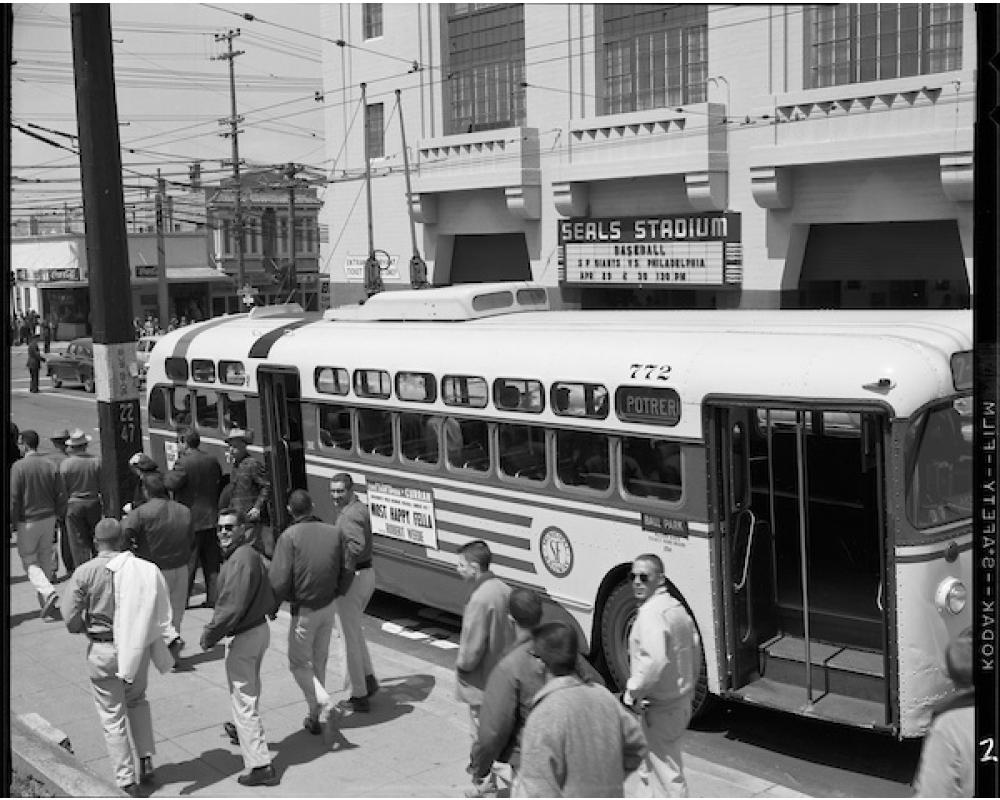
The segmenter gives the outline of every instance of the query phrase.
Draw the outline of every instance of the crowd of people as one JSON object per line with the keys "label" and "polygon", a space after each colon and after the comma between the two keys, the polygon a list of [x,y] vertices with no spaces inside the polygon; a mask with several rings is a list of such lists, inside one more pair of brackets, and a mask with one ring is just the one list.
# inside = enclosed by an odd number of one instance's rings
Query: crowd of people
{"label": "crowd of people", "polygon": [[[270,642],[269,625],[281,603],[289,603],[288,666],[306,704],[303,728],[332,742],[342,712],[368,713],[379,686],[360,622],[375,586],[371,525],[367,505],[356,496],[350,474],[338,473],[329,480],[333,514],[321,520],[307,491],[294,489],[285,501],[292,523],[276,536],[270,533],[272,490],[265,466],[248,452],[249,433],[236,428],[226,437],[233,469],[228,477],[192,428],[179,434],[179,458],[166,473],[144,452],[130,459],[137,490],[119,518],[101,515],[100,458],[86,451],[91,438],[80,430],[53,432],[54,454],[42,454],[35,430],[16,432],[23,456],[12,464],[10,504],[20,557],[47,620],[63,618],[69,631],[87,636],[88,673],[118,786],[129,795],[139,796],[140,785],[154,780],[155,743],[146,688],[150,663],[163,673],[183,663],[182,623],[200,567],[212,617],[200,634],[201,649],[210,650],[225,640],[225,670],[233,715],[223,728],[241,754],[247,771],[237,779],[246,786],[276,786],[280,779],[272,764],[259,704],[262,660]],[[517,797],[600,796],[687,797],[682,753],[702,661],[702,643],[690,614],[668,589],[663,562],[654,552],[636,556],[629,574],[638,612],[628,639],[630,673],[623,692],[614,696],[579,651],[579,632],[565,621],[544,621],[542,596],[531,588],[512,588],[490,570],[493,556],[487,543],[476,539],[458,548],[457,574],[469,584],[455,664],[457,698],[470,707],[469,797],[495,796],[504,790]],[[962,691],[936,712],[915,784],[920,795],[971,796],[971,636],[966,632],[947,650],[948,670]],[[327,687],[327,670],[334,626],[341,633],[342,686]],[[54,585],[61,558],[69,580],[61,598]],[[348,691],[348,699],[335,707],[330,691]]]}
{"label": "crowd of people", "polygon": [[200,320],[196,317],[189,317],[185,315],[170,317],[165,327],[160,323],[160,317],[148,312],[143,320],[136,316],[133,320],[133,326],[136,339],[145,336],[161,335]]}

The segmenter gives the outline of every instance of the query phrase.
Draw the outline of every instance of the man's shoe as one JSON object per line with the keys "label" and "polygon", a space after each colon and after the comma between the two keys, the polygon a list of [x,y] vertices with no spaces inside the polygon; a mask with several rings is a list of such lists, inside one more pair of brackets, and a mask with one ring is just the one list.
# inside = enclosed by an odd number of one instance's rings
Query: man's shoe
{"label": "man's shoe", "polygon": [[127,795],[131,797],[141,797],[140,787],[137,783],[133,783],[126,786],[121,787],[121,791]]}
{"label": "man's shoe", "polygon": [[154,779],[154,769],[151,756],[144,756],[140,758],[140,773],[139,782],[143,784],[151,783]]}
{"label": "man's shoe", "polygon": [[303,726],[311,735],[318,735],[322,733],[322,726],[320,722],[317,718],[307,714],[303,721]]}
{"label": "man's shoe", "polygon": [[230,737],[231,744],[235,745],[239,745],[239,736],[235,725],[231,722],[225,722],[223,726],[225,733]]}
{"label": "man's shoe", "polygon": [[370,710],[370,704],[367,697],[350,697],[347,702],[351,709],[356,713],[368,713]]}
{"label": "man's shoe", "polygon": [[379,683],[373,674],[367,674],[365,677],[365,684],[368,697],[375,695],[379,690]]}
{"label": "man's shoe", "polygon": [[238,776],[237,780],[239,784],[246,786],[275,786],[279,784],[279,779],[272,765],[254,768],[247,774]]}
{"label": "man's shoe", "polygon": [[44,620],[50,618],[55,619],[59,611],[58,607],[59,599],[58,593],[53,590],[44,601],[41,612],[41,616]]}

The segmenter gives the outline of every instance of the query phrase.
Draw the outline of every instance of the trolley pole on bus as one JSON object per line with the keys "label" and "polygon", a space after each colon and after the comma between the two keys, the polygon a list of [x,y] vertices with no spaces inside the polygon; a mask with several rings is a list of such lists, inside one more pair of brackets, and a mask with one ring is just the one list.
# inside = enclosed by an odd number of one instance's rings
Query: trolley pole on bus
{"label": "trolley pole on bus", "polygon": [[123,502],[131,496],[134,480],[128,466],[129,456],[142,450],[137,372],[122,182],[122,171],[112,52],[110,6],[106,4],[73,3],[70,8],[82,185],[83,193],[93,335],[93,362],[102,458],[101,487],[104,515],[120,517]]}
{"label": "trolley pole on bus", "polygon": [[360,83],[362,109],[365,115],[364,155],[367,211],[368,255],[364,268],[364,278],[366,294],[370,297],[382,291],[383,287],[381,276],[381,268],[375,254],[373,231],[373,219],[370,164],[368,133],[368,120],[366,90],[366,83]]}
{"label": "trolley pole on bus", "polygon": [[400,123],[406,190],[407,212],[411,236],[412,254],[410,262],[410,282],[412,288],[419,289],[428,287],[426,262],[422,259],[418,247],[414,220],[410,211],[411,191],[411,183],[408,154],[406,142],[405,127],[401,105],[401,90],[396,88],[395,92]]}

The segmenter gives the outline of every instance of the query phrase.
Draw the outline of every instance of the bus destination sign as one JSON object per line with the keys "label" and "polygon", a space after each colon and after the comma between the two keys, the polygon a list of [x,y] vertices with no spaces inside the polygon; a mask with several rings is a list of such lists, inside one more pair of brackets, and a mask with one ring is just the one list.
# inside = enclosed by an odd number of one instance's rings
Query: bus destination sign
{"label": "bus destination sign", "polygon": [[679,423],[681,416],[681,404],[679,396],[675,390],[667,388],[636,386],[621,386],[616,391],[615,400],[616,414],[621,421],[667,426],[674,426]]}
{"label": "bus destination sign", "polygon": [[558,222],[558,235],[561,284],[580,286],[666,286],[681,288],[740,284],[742,276],[741,214],[734,212],[711,212],[703,214],[616,218],[571,218]]}

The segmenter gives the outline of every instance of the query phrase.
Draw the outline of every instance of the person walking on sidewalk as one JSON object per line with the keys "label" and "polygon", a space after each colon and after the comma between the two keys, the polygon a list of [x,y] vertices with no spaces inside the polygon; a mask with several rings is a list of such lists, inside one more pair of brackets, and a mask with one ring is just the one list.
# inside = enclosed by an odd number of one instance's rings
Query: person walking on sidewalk
{"label": "person walking on sidewalk", "polygon": [[42,609],[41,616],[47,619],[57,616],[59,597],[51,582],[55,578],[53,544],[56,522],[65,509],[65,493],[56,468],[52,461],[38,452],[39,436],[34,430],[23,430],[19,436],[19,444],[23,449],[23,457],[14,463],[10,472],[10,521],[17,535],[17,549],[28,578],[37,592]]}
{"label": "person walking on sidewalk", "polygon": [[459,547],[458,573],[465,581],[473,584],[472,592],[464,609],[456,665],[457,684],[456,689],[457,698],[469,705],[473,741],[478,735],[480,710],[488,677],[515,637],[508,614],[510,588],[490,571],[492,555],[488,545],[483,540],[474,540]]}
{"label": "person walking on sidewalk", "polygon": [[701,661],[701,642],[693,621],[681,603],[667,592],[662,560],[656,554],[644,554],[634,560],[631,575],[634,594],[640,605],[637,617],[629,636],[630,675],[622,699],[623,704],[641,714],[648,750],[639,778],[654,797],[688,797],[688,790],[682,765],[682,740],[692,715],[692,703]]}
{"label": "person walking on sidewalk", "polygon": [[29,340],[26,365],[29,372],[30,380],[29,392],[34,393],[39,393],[39,376],[41,364],[47,360],[42,355],[39,348],[37,337],[32,335]]}
{"label": "person walking on sidewalk", "polygon": [[348,704],[354,712],[365,713],[370,710],[370,697],[376,693],[379,685],[374,673],[371,658],[362,628],[362,615],[374,592],[373,547],[370,517],[367,505],[359,500],[353,490],[353,480],[348,473],[338,473],[331,478],[330,493],[334,508],[334,523],[343,537],[352,560],[354,575],[347,588],[335,601],[335,608],[343,640],[345,688],[350,690]]}
{"label": "person walking on sidewalk", "polygon": [[287,507],[294,521],[278,538],[269,572],[269,577],[277,602],[289,601],[291,614],[287,650],[290,672],[305,696],[308,713],[303,723],[306,730],[316,736],[330,720],[333,705],[325,688],[327,664],[335,614],[335,600],[345,592],[354,578],[353,562],[345,544],[343,535],[337,527],[325,523],[314,514],[312,499],[306,491],[300,489],[292,492]]}
{"label": "person walking on sidewalk", "polygon": [[247,448],[251,435],[243,429],[233,428],[227,436],[226,441],[229,446],[229,455],[233,465],[230,482],[226,489],[229,494],[227,503],[244,516],[247,524],[253,526],[252,537],[257,547],[265,556],[270,557],[273,553],[274,540],[271,530],[262,524],[262,517],[266,511],[271,492],[271,484],[266,468],[263,463],[250,455]]}
{"label": "person walking on sidewalk", "polygon": [[646,744],[638,720],[603,686],[585,681],[577,674],[578,638],[575,630],[562,621],[540,625],[533,634],[532,650],[545,666],[546,683],[537,694],[523,732],[521,767],[511,795],[517,797],[623,797],[626,776],[638,768],[646,751]]}
{"label": "person walking on sidewalk", "polygon": [[[518,588],[511,592],[509,600],[509,615],[514,627],[514,642],[488,677],[480,713],[478,735],[472,747],[470,760],[473,788],[465,796],[478,797],[496,789],[492,771],[494,762],[505,762],[510,766],[515,778],[519,767],[522,732],[535,696],[546,683],[545,669],[532,650],[532,632],[542,620],[542,598],[535,590]],[[604,685],[603,679],[584,657],[577,656],[576,673],[585,681]]]}
{"label": "person walking on sidewalk", "polygon": [[194,542],[190,511],[182,504],[168,498],[163,478],[159,473],[147,473],[142,481],[146,502],[129,512],[123,523],[124,532],[131,537],[136,555],[155,564],[161,571],[167,584],[172,614],[172,623],[179,636],[187,598],[188,578],[188,565]]}
{"label": "person walking on sidewalk", "polygon": [[93,541],[94,529],[102,514],[100,493],[101,459],[87,452],[87,445],[93,438],[78,428],[73,430],[66,442],[68,457],[59,465],[59,471],[67,496],[66,522],[74,563],[78,565],[90,560],[94,554]]}
{"label": "person walking on sidewalk", "polygon": [[259,708],[261,685],[260,673],[263,658],[270,641],[267,617],[275,613],[277,605],[263,556],[255,549],[252,537],[255,528],[249,525],[236,509],[228,508],[219,512],[217,532],[224,563],[220,571],[215,609],[211,620],[204,628],[200,643],[203,650],[210,650],[225,637],[232,637],[226,647],[225,668],[232,706],[234,723],[225,723],[224,728],[234,743],[239,745],[244,763],[249,771],[236,779],[244,786],[276,786],[280,781],[272,765]]}
{"label": "person walking on sidewalk", "polygon": [[[98,556],[78,566],[67,585],[65,623],[70,633],[85,633],[88,639],[87,663],[95,701],[117,785],[129,796],[140,797],[138,783],[150,783],[154,777],[152,758],[156,754],[150,705],[146,697],[150,660],[164,673],[173,665],[176,651],[167,644],[177,637],[170,624],[170,612],[165,581],[155,566],[135,558],[127,549],[127,539],[116,519],[106,518],[99,521],[94,532]],[[139,762],[139,774],[135,770],[136,754]]]}
{"label": "person walking on sidewalk", "polygon": [[166,476],[167,487],[173,492],[174,499],[188,507],[191,513],[195,544],[189,565],[188,598],[193,587],[195,573],[200,563],[204,579],[206,596],[204,607],[214,607],[218,574],[221,563],[221,557],[215,528],[217,511],[222,479],[222,470],[217,458],[200,449],[200,434],[195,429],[187,429],[178,436],[181,453],[174,467]]}
{"label": "person walking on sidewalk", "polygon": [[[54,567],[58,573],[58,560],[61,556],[66,578],[72,573],[76,565],[73,557],[71,543],[66,526],[65,505],[61,513],[56,520],[54,539],[54,545],[57,552],[53,559]],[[58,475],[60,465],[67,457],[66,441],[69,437],[69,431],[65,427],[53,431],[49,438],[53,446],[53,450],[48,457],[53,464]]]}

